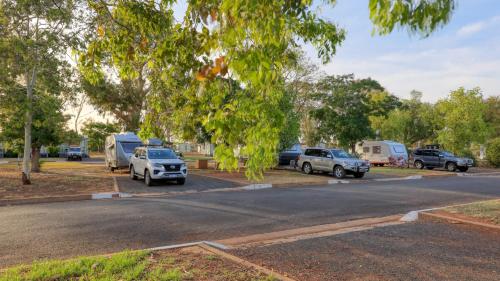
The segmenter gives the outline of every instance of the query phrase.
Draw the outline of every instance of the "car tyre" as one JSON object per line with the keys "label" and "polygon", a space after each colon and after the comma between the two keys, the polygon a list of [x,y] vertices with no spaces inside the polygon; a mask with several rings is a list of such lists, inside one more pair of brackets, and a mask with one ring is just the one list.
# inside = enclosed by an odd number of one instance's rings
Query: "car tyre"
{"label": "car tyre", "polygon": [[134,169],[133,165],[132,164],[130,167],[130,178],[133,180],[137,180],[137,176]]}
{"label": "car tyre", "polygon": [[414,163],[414,167],[418,169],[423,169],[424,167],[424,163],[421,161],[415,161]]}
{"label": "car tyre", "polygon": [[185,178],[180,178],[182,179],[177,179],[177,184],[180,185],[184,185],[186,180]]}
{"label": "car tyre", "polygon": [[457,168],[456,164],[452,162],[451,162],[446,165],[446,169],[450,172],[455,172]]}
{"label": "car tyre", "polygon": [[149,170],[145,170],[144,177],[144,181],[146,186],[151,186],[153,185],[153,181],[150,175],[150,174]]}
{"label": "car tyre", "polygon": [[311,164],[307,162],[303,164],[303,169],[304,173],[308,174],[312,174],[313,170]]}
{"label": "car tyre", "polygon": [[354,177],[357,178],[363,178],[365,174],[364,172],[356,172],[355,174],[354,172]]}
{"label": "car tyre", "polygon": [[346,173],[344,168],[342,166],[338,165],[336,166],[335,166],[333,170],[333,174],[335,177],[340,179],[345,177]]}
{"label": "car tyre", "polygon": [[468,171],[468,167],[458,167],[458,170],[461,172],[467,172]]}

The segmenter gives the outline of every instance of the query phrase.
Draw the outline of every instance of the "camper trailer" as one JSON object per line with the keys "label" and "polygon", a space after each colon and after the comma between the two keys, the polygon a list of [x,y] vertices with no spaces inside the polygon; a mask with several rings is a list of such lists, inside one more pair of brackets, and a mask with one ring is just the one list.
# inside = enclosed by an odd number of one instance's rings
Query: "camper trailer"
{"label": "camper trailer", "polygon": [[407,150],[404,144],[398,143],[393,141],[386,140],[382,141],[362,141],[356,145],[356,153],[359,154],[361,159],[370,161],[373,166],[379,166],[388,165],[388,164],[401,166],[408,161],[408,155]]}
{"label": "camper trailer", "polygon": [[105,162],[106,166],[112,171],[116,169],[125,168],[129,168],[129,160],[133,153],[136,147],[141,146],[142,143],[138,136],[133,133],[123,133],[121,134],[112,134],[106,138],[105,149]]}

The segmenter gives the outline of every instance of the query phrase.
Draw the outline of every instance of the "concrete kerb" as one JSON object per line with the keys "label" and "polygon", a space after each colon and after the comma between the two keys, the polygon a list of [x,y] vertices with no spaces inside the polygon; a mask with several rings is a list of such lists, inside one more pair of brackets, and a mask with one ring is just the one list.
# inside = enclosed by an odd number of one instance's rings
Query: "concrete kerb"
{"label": "concrete kerb", "polygon": [[194,247],[198,247],[204,250],[235,263],[241,266],[254,269],[260,272],[274,277],[282,281],[294,281],[296,280],[286,276],[279,273],[261,266],[228,253],[223,251],[230,248],[222,244],[216,242],[208,241],[198,241],[200,242],[195,242],[179,244],[163,246],[146,249],[152,251],[157,251],[174,249]]}

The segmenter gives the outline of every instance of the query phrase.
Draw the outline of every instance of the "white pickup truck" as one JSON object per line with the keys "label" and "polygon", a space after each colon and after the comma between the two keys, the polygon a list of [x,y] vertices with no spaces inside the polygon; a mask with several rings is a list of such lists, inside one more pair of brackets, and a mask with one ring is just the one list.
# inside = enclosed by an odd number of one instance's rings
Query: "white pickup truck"
{"label": "white pickup truck", "polygon": [[144,178],[145,183],[147,186],[151,186],[154,180],[175,180],[177,184],[184,185],[187,175],[187,167],[184,161],[178,158],[176,154],[170,148],[148,147],[137,147],[130,159],[130,163],[129,167],[130,173],[130,178],[135,180],[139,177]]}

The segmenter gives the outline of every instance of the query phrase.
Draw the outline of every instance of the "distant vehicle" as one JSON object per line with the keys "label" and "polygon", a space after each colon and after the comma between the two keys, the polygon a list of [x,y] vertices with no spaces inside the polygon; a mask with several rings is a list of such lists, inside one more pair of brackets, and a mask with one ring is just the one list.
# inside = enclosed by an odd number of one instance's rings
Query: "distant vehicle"
{"label": "distant vehicle", "polygon": [[468,168],[473,166],[473,160],[469,158],[457,157],[453,153],[441,150],[433,149],[416,149],[413,153],[413,164],[415,168],[420,169],[426,168],[429,169],[439,168],[443,168],[451,172],[455,172],[457,169],[461,172],[466,172]]}
{"label": "distant vehicle", "polygon": [[279,153],[279,165],[291,165],[295,166],[297,162],[298,158],[302,153],[303,152],[301,147],[300,144],[297,144],[292,147]]}
{"label": "distant vehicle", "polygon": [[184,161],[178,158],[178,156],[174,153],[172,149],[153,146],[154,147],[138,147],[136,148],[133,156],[131,157],[129,169],[131,179],[136,179],[140,177],[144,178],[145,183],[147,186],[151,186],[154,180],[175,180],[177,184],[184,185],[187,175],[187,167]]}
{"label": "distant vehicle", "polygon": [[77,160],[82,161],[82,154],[81,147],[69,147],[66,156],[68,161],[73,160]]}
{"label": "distant vehicle", "polygon": [[398,165],[401,163],[407,163],[408,159],[408,154],[405,145],[400,143],[388,140],[382,141],[362,141],[356,145],[356,152],[360,157],[362,159],[370,161],[370,164],[374,166],[394,165]]}
{"label": "distant vehicle", "polygon": [[123,133],[121,134],[112,134],[106,138],[105,147],[105,163],[106,167],[112,171],[123,168],[129,168],[129,162],[130,158],[133,154],[136,147],[142,146],[142,142],[138,136],[132,133]]}
{"label": "distant vehicle", "polygon": [[370,163],[367,161],[358,159],[341,149],[331,148],[332,149],[320,148],[307,148],[300,156],[297,164],[306,174],[310,174],[315,171],[332,172],[336,178],[343,178],[348,174],[352,174],[356,178],[362,178],[370,169]]}

